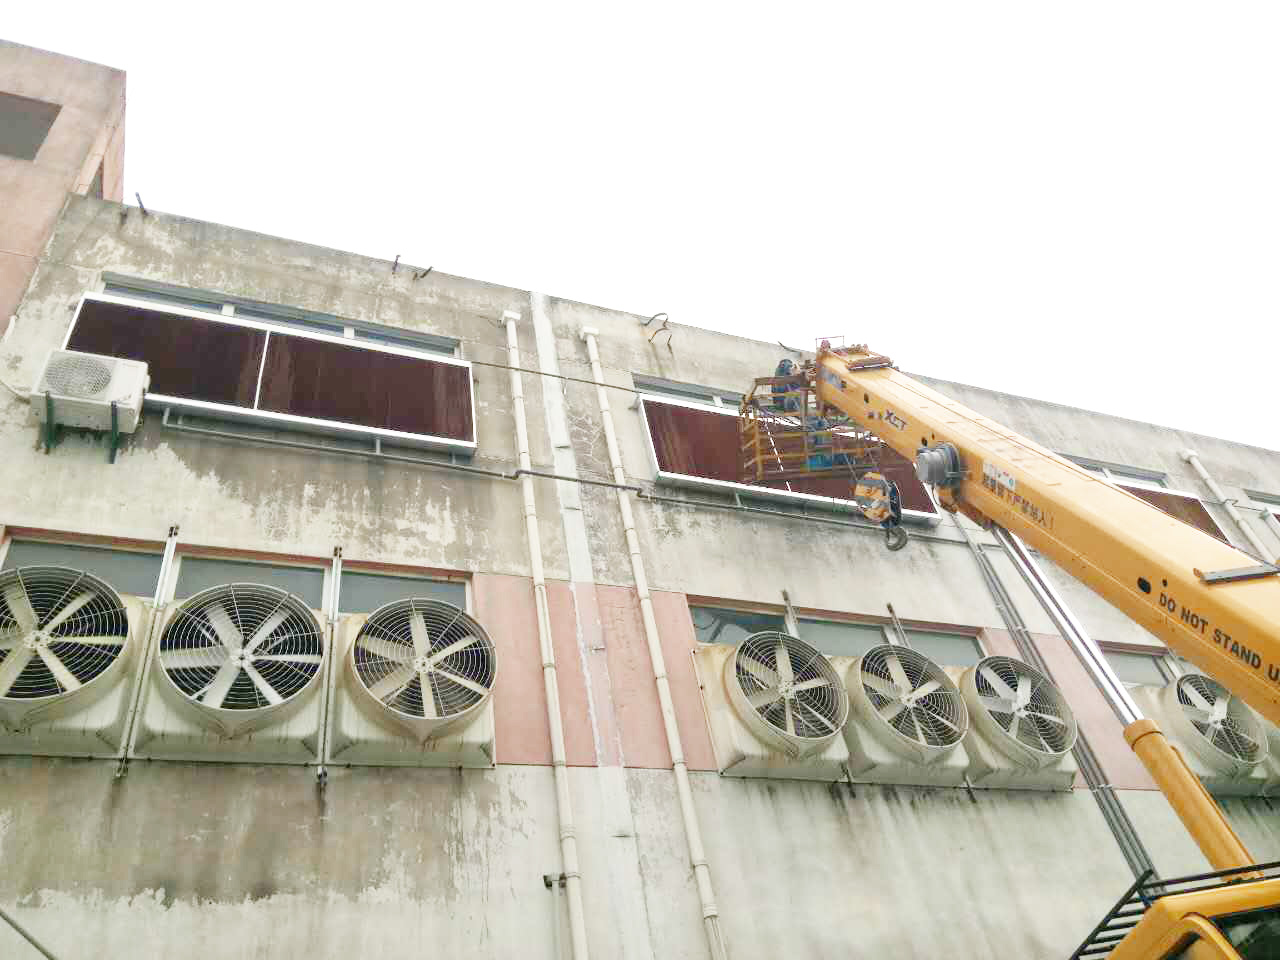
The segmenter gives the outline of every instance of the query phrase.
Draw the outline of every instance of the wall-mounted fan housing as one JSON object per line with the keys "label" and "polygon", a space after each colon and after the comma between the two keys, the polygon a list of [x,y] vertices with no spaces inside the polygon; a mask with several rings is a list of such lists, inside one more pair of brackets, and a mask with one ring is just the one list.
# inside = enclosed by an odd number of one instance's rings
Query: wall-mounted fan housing
{"label": "wall-mounted fan housing", "polygon": [[969,779],[975,786],[1036,789],[1071,789],[1078,770],[1071,753],[1077,737],[1077,723],[1072,711],[1055,685],[1035,668],[1019,660],[1003,656],[989,656],[961,674],[959,686],[967,704],[972,724],[963,744],[970,758]]}
{"label": "wall-mounted fan housing", "polygon": [[344,653],[340,681],[335,684],[329,738],[329,762],[354,764],[488,767],[494,764],[494,723],[491,696],[496,678],[497,662],[495,646],[482,626],[460,608],[438,600],[411,598],[390,602],[367,616],[350,616],[342,627]]}
{"label": "wall-mounted fan housing", "polygon": [[843,732],[850,755],[850,771],[856,779],[884,783],[955,786],[963,783],[970,761],[962,743],[969,729],[969,714],[959,689],[943,669],[917,651],[898,645],[880,645],[854,660],[845,675],[853,713]]}
{"label": "wall-mounted fan housing", "polygon": [[328,647],[323,617],[295,596],[277,588],[261,584],[237,583],[211,588],[167,608],[151,652],[148,681],[131,751],[132,756],[220,761],[309,762],[318,760],[325,654]]}
{"label": "wall-mounted fan housing", "polygon": [[840,671],[848,664],[843,658],[828,658],[799,638],[772,631],[750,635],[735,645],[702,644],[693,652],[719,772],[727,776],[833,780],[843,778],[849,752],[840,733],[848,717],[849,703]]}
{"label": "wall-mounted fan housing", "polygon": [[131,433],[136,430],[149,377],[147,364],[137,361],[73,351],[52,350],[34,386],[30,407],[32,419],[42,423],[46,421],[49,407],[45,394],[52,400],[54,422],[65,425],[106,431],[112,427],[112,402],[116,404],[116,428],[123,433]]}
{"label": "wall-mounted fan housing", "polygon": [[1147,686],[1132,689],[1131,694],[1142,712],[1158,723],[1171,743],[1178,747],[1188,765],[1211,792],[1221,795],[1255,795],[1263,792],[1268,778],[1266,762],[1269,752],[1269,740],[1261,719],[1244,703],[1211,677],[1197,673],[1189,673],[1162,687]]}
{"label": "wall-mounted fan housing", "polygon": [[144,644],[148,620],[146,605],[136,597],[123,597],[104,581],[80,570],[51,566],[32,566],[0,572],[0,752],[12,754],[113,757],[120,753],[133,687],[135,650]]}

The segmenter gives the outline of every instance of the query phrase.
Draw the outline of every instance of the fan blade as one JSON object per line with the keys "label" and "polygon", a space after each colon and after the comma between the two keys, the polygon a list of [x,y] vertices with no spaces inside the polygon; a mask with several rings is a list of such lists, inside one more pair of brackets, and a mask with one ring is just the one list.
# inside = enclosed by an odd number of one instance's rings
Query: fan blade
{"label": "fan blade", "polygon": [[113,635],[79,636],[73,635],[67,635],[50,638],[52,643],[70,643],[91,646],[123,646],[127,640],[127,636]]}
{"label": "fan blade", "polygon": [[1011,715],[1010,726],[1008,730],[1010,737],[1015,740],[1019,740],[1019,733],[1021,722],[1021,718],[1015,713]]}
{"label": "fan blade", "polygon": [[322,662],[322,654],[300,654],[274,654],[256,655],[252,658],[254,662],[273,662],[318,664]]}
{"label": "fan blade", "polygon": [[1011,700],[1001,697],[980,696],[978,698],[980,703],[990,711],[996,713],[1012,713],[1016,708],[1015,704]]}
{"label": "fan blade", "polygon": [[954,731],[958,734],[961,733],[960,728],[939,712],[930,710],[925,706],[918,706],[914,709],[921,710],[930,721],[938,722]]}
{"label": "fan blade", "polygon": [[834,732],[837,728],[833,722],[825,716],[802,701],[797,701],[798,705],[814,717],[823,726],[827,728],[828,732]]}
{"label": "fan blade", "polygon": [[440,661],[463,649],[473,645],[478,642],[479,638],[469,635],[443,648],[430,656],[428,660],[429,665],[434,666]]}
{"label": "fan blade", "polygon": [[1034,685],[1029,677],[1020,673],[1017,678],[1017,694],[1015,702],[1017,707],[1021,708],[1026,706],[1029,702],[1034,691]]}
{"label": "fan blade", "polygon": [[818,677],[796,684],[792,688],[793,692],[799,692],[820,687],[829,686],[831,681],[824,677]]}
{"label": "fan blade", "polygon": [[34,656],[35,649],[25,646],[14,649],[0,664],[0,697],[7,696],[20,675]]}
{"label": "fan blade", "polygon": [[910,732],[903,730],[899,731],[905,735],[921,744],[925,743],[925,739],[912,710],[908,709],[905,718],[910,725]]}
{"label": "fan blade", "polygon": [[1065,729],[1069,726],[1064,720],[1056,716],[1037,711],[1025,710],[1025,715],[1039,718],[1055,724]]}
{"label": "fan blade", "polygon": [[907,696],[911,691],[911,684],[896,654],[890,653],[884,658],[898,694]]}
{"label": "fan blade", "polygon": [[891,699],[896,699],[900,693],[891,681],[864,671],[861,678],[864,686],[869,687],[880,694]]}
{"label": "fan blade", "polygon": [[414,659],[414,653],[412,648],[392,640],[368,634],[364,634],[357,639],[356,645],[373,656],[398,663],[408,663]]}
{"label": "fan blade", "polygon": [[895,700],[881,706],[877,711],[881,718],[888,722],[892,722],[907,706],[900,701]]}
{"label": "fan blade", "polygon": [[216,648],[188,648],[180,649],[162,650],[159,655],[162,666],[167,670],[176,670],[200,668],[211,668],[218,665],[219,658]]}
{"label": "fan blade", "polygon": [[1181,685],[1179,692],[1185,695],[1197,707],[1208,712],[1212,712],[1213,708],[1213,704],[1207,699],[1203,695],[1196,687],[1193,683],[1188,682]]}
{"label": "fan blade", "polygon": [[411,666],[401,666],[384,676],[369,688],[369,692],[377,699],[385,703],[397,695],[412,681],[416,674]]}
{"label": "fan blade", "polygon": [[95,594],[91,592],[84,592],[76,597],[56,614],[43,628],[47,631],[52,631],[62,624],[95,598]]}
{"label": "fan blade", "polygon": [[214,603],[204,610],[205,617],[214,630],[220,642],[230,653],[238,652],[243,643],[243,637],[230,614],[222,603]]}
{"label": "fan blade", "polygon": [[44,646],[37,649],[40,657],[64,691],[72,691],[80,688],[82,684],[56,654]]}
{"label": "fan blade", "polygon": [[793,712],[790,700],[784,700],[784,712],[786,732],[792,735],[796,734]]}
{"label": "fan blade", "polygon": [[778,642],[775,651],[775,655],[778,675],[784,683],[793,683],[794,677],[789,652],[784,642]]}
{"label": "fan blade", "polygon": [[748,696],[748,701],[754,710],[758,711],[777,702],[781,698],[781,694],[775,689],[766,689],[752,694]]}
{"label": "fan blade", "polygon": [[1214,702],[1211,718],[1211,722],[1220,723],[1227,719],[1228,711],[1230,703],[1229,697],[1224,697]]}
{"label": "fan blade", "polygon": [[284,700],[277,691],[266,681],[252,664],[246,663],[242,667],[263,697],[272,705],[280,703]]}
{"label": "fan blade", "polygon": [[931,680],[922,685],[911,693],[910,699],[914,702],[922,699],[941,687],[941,683],[935,680]]}
{"label": "fan blade", "polygon": [[1207,724],[1211,722],[1212,714],[1208,711],[1187,705],[1182,705],[1184,712],[1192,721]]}
{"label": "fan blade", "polygon": [[289,611],[281,602],[262,623],[253,634],[245,646],[245,651],[250,654],[274,632],[277,627],[287,619]]}
{"label": "fan blade", "polygon": [[232,662],[226,661],[220,666],[217,673],[198,698],[203,704],[214,707],[221,707],[240,671],[239,666]]}
{"label": "fan blade", "polygon": [[415,610],[410,615],[410,626],[415,654],[419,656],[427,656],[430,651],[430,638],[423,613]]}
{"label": "fan blade", "polygon": [[433,672],[443,677],[452,682],[482,695],[487,695],[489,691],[486,687],[466,677],[460,675],[448,669],[437,665],[433,668]]}
{"label": "fan blade", "polygon": [[10,649],[24,638],[24,632],[18,625],[14,624],[0,631],[0,650],[6,650]]}
{"label": "fan blade", "polygon": [[766,665],[748,655],[744,650],[738,660],[738,664],[766,688],[775,688],[780,684],[778,673]]}
{"label": "fan blade", "polygon": [[18,579],[4,588],[4,595],[11,615],[25,633],[30,633],[37,629],[37,617],[26,593],[24,585]]}
{"label": "fan blade", "polygon": [[418,673],[420,687],[422,711],[424,718],[439,718],[439,713],[435,700],[435,688],[431,681],[429,671],[423,670]]}
{"label": "fan blade", "polygon": [[989,683],[999,697],[1007,700],[1012,704],[1016,702],[1017,696],[1014,690],[990,667],[986,666],[979,671],[980,675]]}

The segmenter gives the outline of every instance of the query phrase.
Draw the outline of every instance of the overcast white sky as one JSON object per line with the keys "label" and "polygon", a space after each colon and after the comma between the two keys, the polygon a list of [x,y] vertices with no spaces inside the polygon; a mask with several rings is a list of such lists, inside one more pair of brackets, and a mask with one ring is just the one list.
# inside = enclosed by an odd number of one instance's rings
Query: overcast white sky
{"label": "overcast white sky", "polygon": [[9,4],[0,27],[7,38],[128,70],[126,197],[138,190],[149,207],[519,287],[798,346],[830,333],[867,341],[913,371],[1279,448],[1280,262],[1280,6],[1274,3],[1086,2],[605,5],[311,3],[125,4]]}

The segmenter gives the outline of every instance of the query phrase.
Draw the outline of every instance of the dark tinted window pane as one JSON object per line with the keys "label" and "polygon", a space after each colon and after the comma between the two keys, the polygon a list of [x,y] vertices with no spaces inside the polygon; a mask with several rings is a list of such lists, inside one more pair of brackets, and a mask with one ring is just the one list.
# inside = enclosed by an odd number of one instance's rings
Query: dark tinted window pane
{"label": "dark tinted window pane", "polygon": [[30,161],[34,160],[61,109],[60,105],[7,93],[0,93],[0,153]]}
{"label": "dark tinted window pane", "polygon": [[86,571],[104,580],[119,593],[143,597],[154,597],[156,590],[163,555],[78,545],[49,543],[33,541],[15,541],[10,545],[2,568],[42,565],[62,566]]}
{"label": "dark tinted window pane", "polygon": [[462,609],[466,608],[466,592],[464,583],[437,581],[425,579],[349,572],[343,571],[341,575],[340,602],[340,612],[368,613],[387,603],[408,598],[426,598],[444,601]]}
{"label": "dark tinted window pane", "polygon": [[1164,685],[1166,681],[1155,657],[1144,654],[1108,651],[1104,655],[1113,670],[1122,682],[1129,684]]}
{"label": "dark tinted window pane", "polygon": [[469,371],[466,367],[274,332],[269,341],[259,406],[263,410],[313,418],[468,441],[473,439]]}
{"label": "dark tinted window pane", "polygon": [[690,611],[698,641],[704,643],[736,643],[745,637],[758,632],[767,631],[786,632],[784,617],[778,614],[748,612],[708,607],[691,607]]}
{"label": "dark tinted window pane", "polygon": [[1198,499],[1165,491],[1131,487],[1124,487],[1128,492],[1154,506],[1166,513],[1207,533],[1224,542],[1229,542],[1226,536]]}
{"label": "dark tinted window pane", "polygon": [[178,315],[157,309],[85,300],[69,339],[68,349],[148,362],[151,393],[252,408],[266,332],[205,319]]}
{"label": "dark tinted window pane", "polygon": [[312,608],[319,609],[323,604],[324,569],[318,568],[296,567],[191,556],[181,558],[175,599],[183,599],[211,587],[232,583],[257,583],[276,587],[298,596]]}

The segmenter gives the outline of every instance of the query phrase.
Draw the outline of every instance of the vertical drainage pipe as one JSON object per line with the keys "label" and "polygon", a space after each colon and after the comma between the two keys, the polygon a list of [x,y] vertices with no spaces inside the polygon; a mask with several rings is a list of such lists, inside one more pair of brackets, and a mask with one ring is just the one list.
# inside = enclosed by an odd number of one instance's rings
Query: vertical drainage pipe
{"label": "vertical drainage pipe", "polygon": [[644,630],[658,695],[662,719],[670,754],[690,860],[696,881],[707,940],[712,960],[727,960],[728,954],[720,925],[709,866],[704,848],[669,685],[661,643],[628,493],[621,487],[627,484],[614,426],[597,345],[597,330],[585,326],[580,333],[587,347],[615,484],[619,485],[617,496],[641,610]]}
{"label": "vertical drainage pipe", "polygon": [[522,380],[517,368],[521,366],[516,325],[520,314],[505,310],[503,317],[507,339],[511,389],[516,432],[521,485],[535,601],[556,797],[565,892],[568,909],[572,957],[576,960],[587,960],[589,955],[570,788],[567,773],[565,743],[561,717],[556,668],[533,482],[527,471],[532,470]]}
{"label": "vertical drainage pipe", "polygon": [[1181,453],[1182,459],[1190,464],[1217,502],[1224,506],[1228,514],[1253,547],[1259,559],[1264,561],[1277,562],[1278,555],[1267,549],[1253,530],[1247,523],[1236,507],[1234,500],[1227,499],[1224,492],[1204,467],[1195,451],[1185,448]]}

